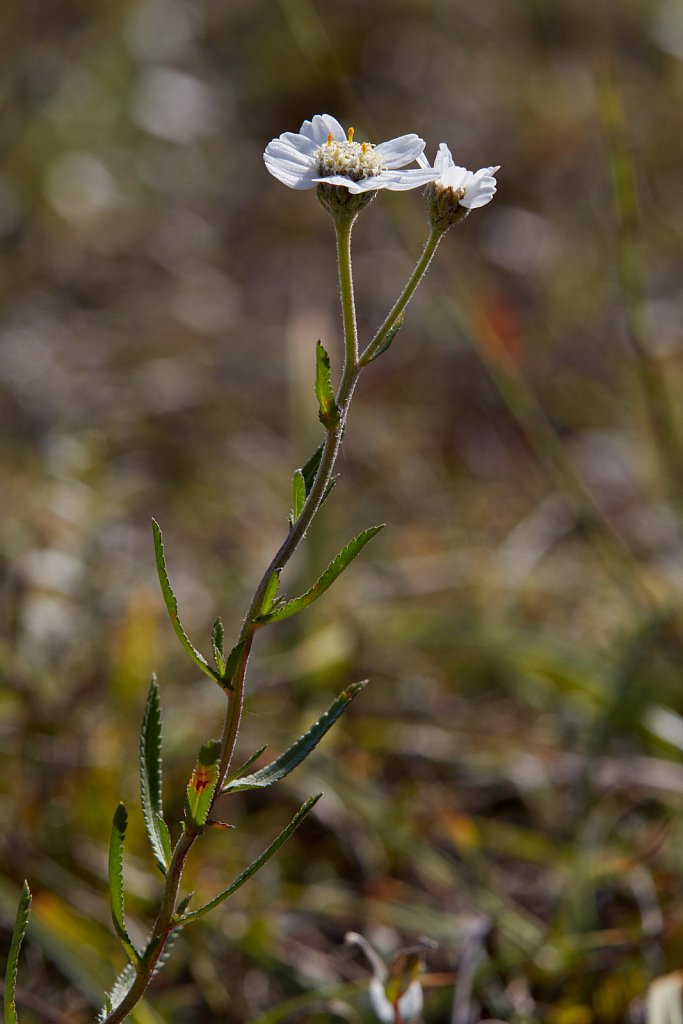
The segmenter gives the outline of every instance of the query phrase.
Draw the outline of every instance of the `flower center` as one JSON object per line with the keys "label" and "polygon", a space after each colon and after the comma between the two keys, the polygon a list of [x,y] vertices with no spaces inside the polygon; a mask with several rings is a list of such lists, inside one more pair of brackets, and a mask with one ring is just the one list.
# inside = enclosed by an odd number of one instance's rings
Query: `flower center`
{"label": "flower center", "polygon": [[326,143],[317,150],[314,156],[318,164],[320,177],[339,175],[358,181],[379,174],[386,168],[382,157],[376,153],[374,145],[370,143],[358,143],[353,141],[354,129],[349,127],[347,140],[342,141],[334,140],[331,133],[328,137]]}

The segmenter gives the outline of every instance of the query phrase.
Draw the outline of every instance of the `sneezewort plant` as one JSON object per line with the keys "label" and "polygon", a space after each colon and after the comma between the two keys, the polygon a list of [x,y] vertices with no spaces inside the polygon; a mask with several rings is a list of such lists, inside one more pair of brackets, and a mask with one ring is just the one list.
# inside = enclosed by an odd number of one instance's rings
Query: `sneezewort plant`
{"label": "sneezewort plant", "polygon": [[[352,127],[346,133],[336,119],[325,113],[303,123],[298,133],[284,133],[265,148],[264,159],[269,172],[293,189],[315,189],[319,201],[332,216],[335,228],[344,343],[343,363],[336,392],[333,386],[330,359],[321,341],[315,348],[315,393],[325,438],[307,462],[293,473],[289,529],[256,588],[233,646],[226,652],[223,624],[218,618],[211,634],[212,663],[196,648],[184,630],[167,570],[161,530],[153,521],[155,556],[163,598],[177,637],[193,663],[225,692],[226,708],[221,737],[203,743],[187,786],[183,821],[178,836],[172,837],[162,812],[161,707],[156,679],[151,679],[140,739],[140,780],[142,813],[152,853],[165,882],[159,908],[146,945],[139,950],[128,935],[124,907],[123,856],[129,814],[121,803],[113,816],[109,856],[112,922],[129,961],[106,998],[98,1019],[103,1024],[119,1024],[139,1002],[168,950],[172,936],[223,902],[253,876],[294,832],[321,796],[311,796],[279,835],[233,882],[202,906],[191,909],[192,894],[181,894],[182,875],[188,856],[200,837],[210,828],[229,828],[215,817],[218,798],[236,791],[268,787],[288,774],[303,761],[366,683],[355,683],[343,691],[314,725],[271,763],[249,774],[263,747],[235,770],[233,762],[244,706],[245,684],[250,654],[257,632],[312,606],[382,527],[372,526],[347,543],[309,590],[291,599],[280,594],[281,575],[334,484],[333,473],[354,391],[362,371],[390,346],[402,324],[406,306],[421,281],[444,233],[473,209],[490,201],[495,191],[494,166],[473,173],[457,167],[444,143],[432,168],[422,156],[425,142],[412,133],[378,145],[356,141]],[[351,258],[351,232],[357,216],[383,189],[403,191],[424,185],[430,229],[424,249],[400,295],[371,340],[361,349],[357,332]],[[5,977],[5,1024],[17,1024],[15,1000],[18,957],[29,916],[30,892],[24,885]],[[393,987],[383,1001],[404,999],[404,987]],[[417,992],[411,975],[405,987]]]}

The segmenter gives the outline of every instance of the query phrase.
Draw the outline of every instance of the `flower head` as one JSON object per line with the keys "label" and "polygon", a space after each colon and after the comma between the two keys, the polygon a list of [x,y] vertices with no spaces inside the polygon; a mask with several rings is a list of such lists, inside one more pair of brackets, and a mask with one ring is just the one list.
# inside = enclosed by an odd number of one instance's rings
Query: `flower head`
{"label": "flower head", "polygon": [[[499,166],[486,167],[473,172],[455,164],[450,151],[445,143],[441,143],[434,161],[433,170],[437,174],[427,191],[430,208],[430,218],[434,226],[445,229],[467,216],[470,210],[486,205],[493,197],[496,191],[495,173],[499,170]],[[417,159],[423,169],[429,169],[430,165],[424,156],[420,154]]]}
{"label": "flower head", "polygon": [[264,151],[264,160],[269,172],[289,187],[296,189],[310,189],[322,184],[346,189],[353,195],[381,189],[404,190],[421,186],[433,180],[436,175],[435,169],[425,167],[400,170],[421,156],[425,142],[413,133],[377,145],[366,142],[355,142],[353,127],[346,134],[336,119],[329,114],[315,115],[311,121],[304,121],[298,133],[286,132],[270,142]]}
{"label": "flower head", "polygon": [[373,976],[369,984],[369,995],[373,1011],[381,1024],[393,1024],[397,1020],[410,1024],[420,1018],[423,1005],[423,993],[419,977],[423,970],[425,953],[437,945],[432,940],[423,938],[414,946],[397,951],[388,967],[370,944],[361,934],[350,932],[345,935],[346,943],[354,943],[362,949],[372,968]]}

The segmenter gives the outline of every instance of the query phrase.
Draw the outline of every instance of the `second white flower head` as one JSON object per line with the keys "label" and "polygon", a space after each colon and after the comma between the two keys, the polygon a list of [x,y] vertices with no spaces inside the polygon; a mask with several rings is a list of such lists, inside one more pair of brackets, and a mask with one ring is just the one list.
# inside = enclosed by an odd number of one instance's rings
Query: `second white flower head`
{"label": "second white flower head", "polygon": [[421,168],[401,169],[421,156],[425,142],[413,133],[377,145],[355,142],[352,127],[346,133],[336,119],[329,114],[315,115],[311,121],[304,121],[298,133],[286,132],[270,142],[264,153],[264,160],[269,172],[289,187],[296,189],[311,189],[322,183],[343,187],[355,194],[379,189],[406,190],[426,184],[436,178],[436,168],[431,168],[420,160]]}
{"label": "second white flower head", "polygon": [[[468,209],[474,209],[486,205],[493,197],[496,191],[495,173],[500,169],[500,165],[482,168],[475,172],[470,171],[455,164],[449,148],[445,143],[441,143],[434,161],[433,169],[437,175],[433,182],[437,191],[449,190],[460,205]],[[426,170],[431,167],[426,159],[421,153],[417,158],[419,165]]]}

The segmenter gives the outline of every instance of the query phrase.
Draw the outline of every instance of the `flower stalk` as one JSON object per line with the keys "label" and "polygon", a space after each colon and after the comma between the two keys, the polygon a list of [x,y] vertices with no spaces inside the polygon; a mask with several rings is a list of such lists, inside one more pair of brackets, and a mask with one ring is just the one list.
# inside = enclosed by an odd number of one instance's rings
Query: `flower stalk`
{"label": "flower stalk", "polygon": [[359,361],[361,367],[366,366],[384,350],[386,343],[392,332],[400,326],[405,309],[427,271],[445,230],[432,227],[416,265],[400,295],[375,335],[362,354]]}
{"label": "flower stalk", "polygon": [[[278,551],[261,577],[244,619],[238,642],[242,647],[232,679],[222,737],[218,784],[215,791],[214,802],[218,797],[232,764],[244,706],[244,693],[249,658],[254,638],[259,626],[256,621],[269,581],[274,573],[284,569],[312,522],[330,483],[339,451],[344,424],[360,372],[351,257],[351,234],[356,214],[338,216],[335,220],[345,356],[341,379],[336,399],[340,414],[338,422],[329,426],[315,480],[301,512]],[[186,827],[175,846],[160,910],[149,941],[141,959],[133,984],[120,1004],[104,1019],[104,1024],[120,1024],[144,994],[168,939],[175,927],[174,916],[185,862],[201,832]]]}

